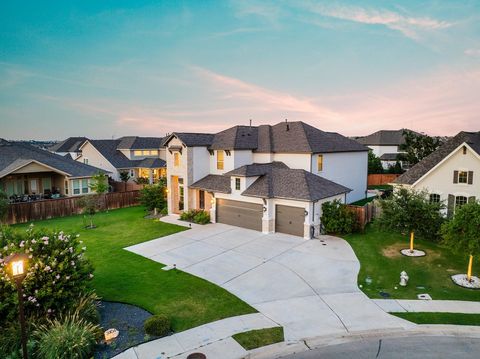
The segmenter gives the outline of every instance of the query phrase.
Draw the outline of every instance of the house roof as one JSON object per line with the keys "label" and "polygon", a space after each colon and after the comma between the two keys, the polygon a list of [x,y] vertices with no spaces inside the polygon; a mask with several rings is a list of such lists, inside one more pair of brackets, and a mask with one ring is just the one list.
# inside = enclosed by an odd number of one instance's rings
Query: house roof
{"label": "house roof", "polygon": [[403,133],[405,131],[409,131],[414,132],[407,129],[400,129],[398,130],[381,130],[373,133],[367,136],[357,138],[357,142],[364,145],[388,145],[397,146],[401,145],[405,143],[405,139]]}
{"label": "house roof", "polygon": [[250,126],[235,126],[220,132],[214,135],[212,144],[210,145],[210,149],[239,150],[255,150],[258,146],[258,128]]}
{"label": "house roof", "polygon": [[150,158],[135,160],[131,160],[127,157],[120,151],[118,149],[119,144],[121,143],[122,139],[118,139],[114,140],[88,140],[114,167],[118,169],[131,168],[143,167],[144,168],[155,168],[166,167],[166,162],[159,158]]}
{"label": "house roof", "polygon": [[165,147],[173,137],[177,137],[181,141],[188,147],[194,147],[198,146],[203,147],[208,147],[212,144],[214,135],[213,134],[201,133],[174,132],[163,141]]}
{"label": "house roof", "polygon": [[315,201],[322,199],[349,192],[351,189],[304,170],[300,169],[280,168],[274,167],[270,172],[262,176],[243,192],[242,195],[247,196],[266,198],[281,198],[298,200]]}
{"label": "house roof", "polygon": [[385,153],[380,156],[380,160],[385,161],[396,161],[398,158],[399,153]]}
{"label": "house roof", "polygon": [[55,152],[79,152],[80,150],[80,146],[88,139],[85,137],[69,137],[63,141],[59,142],[52,146],[48,148],[50,151]]}
{"label": "house roof", "polygon": [[164,139],[163,137],[148,137],[130,136],[126,136],[118,139],[120,141],[116,149],[123,150],[127,149],[131,150],[146,149],[158,149],[163,147],[163,143]]}
{"label": "house roof", "polygon": [[272,168],[282,168],[286,169],[290,168],[282,162],[273,162],[269,163],[256,163],[248,165],[244,165],[225,174],[227,176],[243,176],[247,177],[260,176],[266,174],[271,171]]}
{"label": "house roof", "polygon": [[70,177],[89,177],[99,172],[107,173],[104,170],[88,165],[82,163],[38,148],[30,145],[10,142],[1,139],[0,144],[0,178],[5,176],[19,168],[34,162],[39,163],[66,174]]}
{"label": "house roof", "polygon": [[396,179],[394,183],[405,184],[413,184],[416,182],[445,158],[454,150],[464,143],[466,143],[480,156],[480,132],[464,132],[462,131],[439,147],[439,148]]}
{"label": "house roof", "polygon": [[230,178],[229,176],[221,175],[214,175],[210,174],[189,186],[190,188],[206,190],[207,191],[212,192],[231,193],[231,189]]}

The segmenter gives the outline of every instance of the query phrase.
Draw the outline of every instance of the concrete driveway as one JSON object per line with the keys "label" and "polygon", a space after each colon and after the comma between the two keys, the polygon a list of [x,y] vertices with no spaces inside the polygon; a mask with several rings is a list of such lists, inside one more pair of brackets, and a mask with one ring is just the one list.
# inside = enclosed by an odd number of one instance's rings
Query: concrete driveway
{"label": "concrete driveway", "polygon": [[222,224],[211,224],[203,226],[195,226],[189,230],[126,248],[128,250],[169,266],[176,265],[179,269],[217,284],[248,303],[269,318],[284,327],[286,341],[292,341],[324,335],[370,330],[405,329],[413,324],[388,314],[359,290],[357,286],[357,274],[359,270],[359,263],[351,247],[342,239],[330,236],[323,236],[318,240],[306,240],[299,237],[277,233],[266,235],[255,231]]}

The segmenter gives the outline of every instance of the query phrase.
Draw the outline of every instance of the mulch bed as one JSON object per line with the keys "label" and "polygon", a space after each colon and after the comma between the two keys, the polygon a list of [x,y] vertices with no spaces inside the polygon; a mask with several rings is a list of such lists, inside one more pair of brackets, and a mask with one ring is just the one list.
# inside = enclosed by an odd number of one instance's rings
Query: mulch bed
{"label": "mulch bed", "polygon": [[94,359],[108,359],[131,347],[149,340],[155,339],[155,337],[149,336],[144,332],[143,324],[146,319],[153,315],[149,312],[136,306],[122,303],[102,301],[99,308],[100,318],[100,326],[106,330],[112,328],[119,330],[119,336],[111,343],[98,345],[94,354]]}

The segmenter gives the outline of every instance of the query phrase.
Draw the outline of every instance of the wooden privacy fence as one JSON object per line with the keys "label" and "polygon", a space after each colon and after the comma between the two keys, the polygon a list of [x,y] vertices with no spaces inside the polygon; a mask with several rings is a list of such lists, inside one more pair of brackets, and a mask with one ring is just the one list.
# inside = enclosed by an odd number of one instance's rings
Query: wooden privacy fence
{"label": "wooden privacy fence", "polygon": [[[64,198],[18,203],[10,204],[7,215],[7,224],[13,224],[59,217],[63,217],[81,213],[82,209],[79,205],[80,200],[82,196],[76,197],[68,197]],[[102,195],[100,202],[104,205],[105,209],[114,209],[132,206],[139,204],[139,191],[131,191],[127,192],[115,192]]]}
{"label": "wooden privacy fence", "polygon": [[394,181],[399,175],[400,174],[369,174],[368,177],[368,186],[377,185],[381,185],[390,183]]}
{"label": "wooden privacy fence", "polygon": [[136,191],[140,190],[144,188],[144,185],[139,184],[132,182],[126,182],[128,183],[122,182],[114,182],[112,185],[114,192],[123,192]]}
{"label": "wooden privacy fence", "polygon": [[381,210],[378,204],[374,201],[368,203],[363,206],[347,205],[352,211],[356,214],[357,222],[361,230],[363,231],[366,225],[371,222],[375,218],[376,218],[381,214]]}

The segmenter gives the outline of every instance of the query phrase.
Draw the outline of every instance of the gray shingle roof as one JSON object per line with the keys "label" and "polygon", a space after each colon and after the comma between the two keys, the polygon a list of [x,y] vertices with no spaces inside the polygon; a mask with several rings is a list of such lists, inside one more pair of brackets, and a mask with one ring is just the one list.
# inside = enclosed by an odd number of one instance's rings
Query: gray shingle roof
{"label": "gray shingle roof", "polygon": [[258,179],[248,188],[241,195],[248,196],[266,198],[280,198],[297,200],[314,201],[349,192],[351,189],[304,170],[296,169],[273,168],[270,172],[262,176]]}
{"label": "gray shingle roof", "polygon": [[249,126],[235,126],[220,132],[214,135],[213,141],[210,147],[211,149],[238,150],[255,150],[258,146],[258,128]]}
{"label": "gray shingle roof", "polygon": [[159,158],[150,158],[135,160],[131,160],[127,157],[120,151],[117,149],[122,139],[115,140],[88,140],[114,167],[118,169],[133,168],[141,167],[146,168],[155,168],[166,167],[166,162]]}
{"label": "gray shingle roof", "polygon": [[206,190],[207,191],[212,192],[231,193],[231,189],[230,178],[229,176],[221,175],[207,175],[207,176],[192,184],[190,188]]}
{"label": "gray shingle roof", "polygon": [[208,147],[212,144],[214,135],[205,133],[192,133],[178,132],[174,132],[163,141],[165,147],[174,136],[181,140],[186,146],[191,147],[200,146],[204,147]]}
{"label": "gray shingle roof", "polygon": [[53,168],[61,172],[66,173],[71,177],[89,177],[99,172],[107,173],[104,170],[88,165],[73,160],[38,148],[27,144],[22,144],[5,141],[0,141],[0,178],[20,167],[28,164],[34,161],[38,162]]}
{"label": "gray shingle roof", "polygon": [[398,159],[399,154],[397,153],[385,153],[380,156],[380,160],[385,161],[394,161]]}
{"label": "gray shingle roof", "polygon": [[403,133],[405,131],[409,131],[414,132],[407,129],[401,129],[397,130],[381,130],[364,137],[359,137],[356,141],[364,145],[388,145],[397,146],[401,145],[405,143],[405,139]]}
{"label": "gray shingle roof", "polygon": [[271,171],[272,168],[279,168],[288,169],[289,167],[282,162],[272,162],[270,163],[256,163],[249,165],[245,165],[231,171],[225,174],[227,176],[243,176],[247,177],[258,176],[266,174]]}
{"label": "gray shingle roof", "polygon": [[480,155],[480,132],[464,132],[462,131],[442,145],[438,149],[418,163],[396,179],[394,183],[405,184],[413,184],[417,181],[438,164],[454,150],[464,143],[467,143],[476,153]]}
{"label": "gray shingle roof", "polygon": [[130,136],[127,136],[119,138],[120,141],[118,145],[117,149],[128,149],[132,150],[145,149],[160,149],[163,145],[164,137],[146,137]]}
{"label": "gray shingle roof", "polygon": [[50,151],[55,152],[79,152],[79,150],[80,146],[88,139],[85,137],[70,137],[48,148]]}

